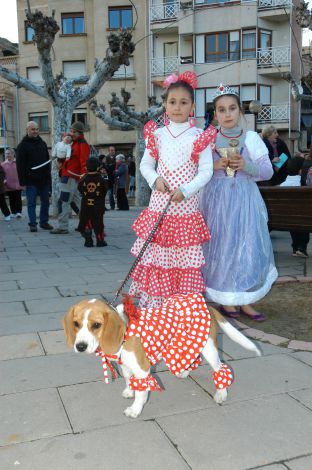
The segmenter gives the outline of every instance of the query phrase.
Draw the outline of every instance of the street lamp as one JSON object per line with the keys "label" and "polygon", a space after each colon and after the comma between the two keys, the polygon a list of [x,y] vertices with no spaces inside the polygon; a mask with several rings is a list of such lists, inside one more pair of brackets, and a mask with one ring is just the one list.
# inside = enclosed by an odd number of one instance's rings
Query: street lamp
{"label": "street lamp", "polygon": [[257,118],[262,108],[262,105],[260,101],[258,100],[252,100],[249,105],[249,110],[255,117],[255,130],[257,133]]}

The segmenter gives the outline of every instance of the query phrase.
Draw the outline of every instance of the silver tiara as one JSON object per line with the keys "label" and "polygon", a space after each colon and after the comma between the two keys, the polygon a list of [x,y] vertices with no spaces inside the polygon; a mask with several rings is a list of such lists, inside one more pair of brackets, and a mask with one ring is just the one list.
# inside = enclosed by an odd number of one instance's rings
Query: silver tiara
{"label": "silver tiara", "polygon": [[217,97],[225,95],[234,95],[239,96],[236,90],[235,89],[228,86],[226,86],[221,83],[220,84],[217,88],[216,91],[213,96],[213,99],[214,101]]}

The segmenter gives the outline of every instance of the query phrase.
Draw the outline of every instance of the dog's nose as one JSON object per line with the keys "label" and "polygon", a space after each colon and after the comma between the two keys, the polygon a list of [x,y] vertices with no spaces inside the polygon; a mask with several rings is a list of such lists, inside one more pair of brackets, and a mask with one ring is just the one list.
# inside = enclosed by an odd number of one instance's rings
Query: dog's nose
{"label": "dog's nose", "polygon": [[87,348],[87,344],[83,342],[78,343],[76,345],[76,349],[80,352],[84,352]]}

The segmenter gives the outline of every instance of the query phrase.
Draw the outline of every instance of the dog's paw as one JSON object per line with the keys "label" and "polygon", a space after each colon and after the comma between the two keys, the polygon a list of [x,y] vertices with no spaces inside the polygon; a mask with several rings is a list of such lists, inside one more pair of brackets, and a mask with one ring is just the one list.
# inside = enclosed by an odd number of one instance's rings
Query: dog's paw
{"label": "dog's paw", "polygon": [[130,406],[124,410],[124,414],[128,417],[132,418],[136,418],[141,414],[142,408],[141,410],[137,409],[132,406]]}
{"label": "dog's paw", "polygon": [[214,399],[217,404],[221,404],[226,401],[227,397],[227,390],[225,389],[218,389],[214,396]]}
{"label": "dog's paw", "polygon": [[124,389],[122,393],[122,397],[125,398],[133,398],[135,393],[133,389],[132,391],[131,389],[127,387],[127,388]]}
{"label": "dog's paw", "polygon": [[182,372],[177,374],[176,375],[177,378],[183,379],[188,377],[190,373],[190,371],[186,370]]}

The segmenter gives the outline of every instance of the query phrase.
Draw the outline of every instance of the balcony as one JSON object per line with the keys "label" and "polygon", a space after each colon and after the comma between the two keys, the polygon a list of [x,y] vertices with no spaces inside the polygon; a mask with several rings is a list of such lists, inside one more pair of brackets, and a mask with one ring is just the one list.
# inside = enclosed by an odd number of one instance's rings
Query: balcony
{"label": "balcony", "polygon": [[165,57],[155,58],[151,59],[151,75],[154,76],[165,76],[175,72],[178,72],[179,64],[179,58],[175,56],[173,57]]}
{"label": "balcony", "polygon": [[288,20],[288,15],[292,6],[292,0],[258,0],[258,13],[259,17],[274,22],[279,22]]}
{"label": "balcony", "polygon": [[18,56],[3,56],[5,57],[0,57],[0,66],[4,67],[10,70],[15,70],[17,66],[17,62]]}
{"label": "balcony", "polygon": [[288,70],[290,66],[290,47],[275,47],[273,48],[265,48],[257,49],[257,65],[258,69],[262,69],[261,72],[262,73],[273,75],[279,74]]}
{"label": "balcony", "polygon": [[261,110],[257,118],[257,122],[266,124],[269,123],[274,123],[289,122],[289,112],[290,110],[289,103],[283,103],[285,104],[267,105],[263,105]]}
{"label": "balcony", "polygon": [[292,5],[292,0],[258,0],[258,10],[265,9],[269,9],[284,8],[291,7]]}
{"label": "balcony", "polygon": [[177,19],[177,17],[179,9],[179,1],[175,1],[177,2],[169,3],[161,3],[156,5],[152,5],[150,8],[150,22],[152,23],[156,22],[171,21]]}

